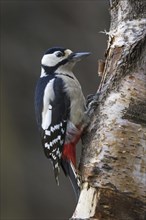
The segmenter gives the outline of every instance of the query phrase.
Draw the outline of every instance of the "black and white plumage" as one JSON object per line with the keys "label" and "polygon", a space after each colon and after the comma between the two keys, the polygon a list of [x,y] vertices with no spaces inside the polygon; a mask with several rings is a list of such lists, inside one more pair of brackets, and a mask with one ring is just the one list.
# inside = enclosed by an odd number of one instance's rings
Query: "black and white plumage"
{"label": "black and white plumage", "polygon": [[89,53],[74,53],[70,50],[65,48],[55,47],[56,48],[51,48],[46,51],[41,61],[41,75],[39,79],[36,87],[35,96],[35,109],[37,121],[41,136],[42,144],[44,148],[44,151],[47,157],[50,158],[53,164],[55,176],[57,183],[59,183],[58,178],[60,167],[61,165],[66,175],[70,177],[72,183],[76,191],[79,191],[78,187],[79,183],[78,177],[75,166],[75,146],[80,138],[82,132],[86,124],[86,114],[85,99],[78,81],[74,75],[72,71],[74,66],[77,61],[81,60],[82,57],[89,55]]}

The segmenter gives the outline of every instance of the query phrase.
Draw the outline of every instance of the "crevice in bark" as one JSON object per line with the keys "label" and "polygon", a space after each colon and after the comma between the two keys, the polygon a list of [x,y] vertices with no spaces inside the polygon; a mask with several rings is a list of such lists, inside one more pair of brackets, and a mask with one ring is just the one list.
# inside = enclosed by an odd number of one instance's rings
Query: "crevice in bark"
{"label": "crevice in bark", "polygon": [[125,113],[124,113],[122,118],[125,119],[127,119],[132,122],[137,124],[141,124],[142,126],[142,124],[146,126],[146,102],[143,102],[131,100],[131,102],[127,110],[125,110]]}
{"label": "crevice in bark", "polygon": [[[128,193],[121,193],[121,192],[109,189],[100,188],[98,194],[100,198],[99,199],[99,204],[96,210],[96,212],[97,214],[90,219],[101,219],[106,220],[104,219],[112,220],[135,220],[142,219],[145,205],[144,203],[137,199],[133,200]],[[126,210],[128,209],[129,211],[128,216]],[[119,218],[120,215],[120,219]]]}

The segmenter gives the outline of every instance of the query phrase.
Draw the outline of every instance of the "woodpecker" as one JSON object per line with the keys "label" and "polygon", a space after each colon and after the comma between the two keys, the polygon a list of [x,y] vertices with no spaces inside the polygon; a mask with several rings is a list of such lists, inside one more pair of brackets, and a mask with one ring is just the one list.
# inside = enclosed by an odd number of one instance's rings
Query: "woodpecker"
{"label": "woodpecker", "polygon": [[89,52],[85,52],[73,53],[70,49],[66,49],[61,47],[54,47],[47,50],[44,54],[41,61],[41,74],[36,86],[35,95],[35,108],[37,123],[40,132],[41,140],[44,150],[45,154],[51,161],[53,165],[55,177],[57,183],[59,186],[59,182],[58,178],[61,166],[66,176],[68,176],[77,195],[79,195],[80,191],[80,183],[79,176],[76,169],[76,145],[78,142],[84,129],[87,125],[88,117],[86,113],[86,105],[84,96],[79,82],[75,76],[72,71],[75,64],[83,58],[89,55]]}

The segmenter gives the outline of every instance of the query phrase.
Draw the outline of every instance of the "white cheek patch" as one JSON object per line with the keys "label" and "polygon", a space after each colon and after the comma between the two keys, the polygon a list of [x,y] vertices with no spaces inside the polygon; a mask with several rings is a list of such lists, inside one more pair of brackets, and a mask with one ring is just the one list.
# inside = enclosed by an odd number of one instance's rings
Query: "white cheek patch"
{"label": "white cheek patch", "polygon": [[58,63],[58,61],[56,58],[58,58],[54,55],[56,54],[47,54],[45,55],[44,55],[41,61],[42,64],[47,66],[51,66],[49,67],[54,66]]}
{"label": "white cheek patch", "polygon": [[41,62],[41,64],[46,66],[53,67],[54,66],[63,60],[65,57],[58,57],[54,54],[57,52],[55,50],[55,53],[49,54],[45,54],[42,59]]}

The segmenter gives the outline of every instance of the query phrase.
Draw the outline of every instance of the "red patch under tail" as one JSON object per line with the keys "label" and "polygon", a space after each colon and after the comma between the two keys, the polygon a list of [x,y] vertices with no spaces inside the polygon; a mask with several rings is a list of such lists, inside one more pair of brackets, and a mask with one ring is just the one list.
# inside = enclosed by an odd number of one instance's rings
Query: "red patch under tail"
{"label": "red patch under tail", "polygon": [[76,145],[73,143],[67,143],[69,144],[64,144],[62,156],[64,160],[65,159],[72,162],[75,168],[76,166]]}
{"label": "red patch under tail", "polygon": [[68,143],[64,144],[62,157],[64,158],[62,159],[66,159],[72,162],[75,168],[76,168],[76,145],[80,139],[81,135],[82,134],[78,134],[75,138],[71,143]]}

